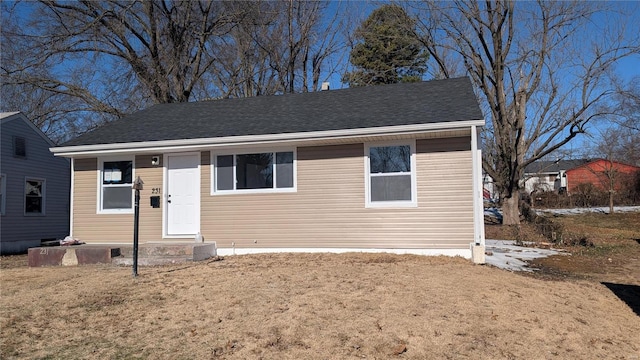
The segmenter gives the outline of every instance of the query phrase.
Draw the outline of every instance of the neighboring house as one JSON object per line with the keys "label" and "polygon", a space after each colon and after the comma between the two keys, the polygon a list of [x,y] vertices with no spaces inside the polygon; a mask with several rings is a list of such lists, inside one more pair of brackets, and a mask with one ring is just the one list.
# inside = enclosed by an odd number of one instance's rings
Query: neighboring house
{"label": "neighboring house", "polygon": [[601,159],[596,159],[589,162],[573,168],[566,171],[567,179],[567,187],[570,194],[573,193],[580,184],[588,183],[601,190],[607,191],[613,188],[613,190],[620,190],[625,182],[633,181],[633,176],[640,171],[640,167],[609,160]]}
{"label": "neighboring house", "polygon": [[495,187],[493,178],[489,175],[485,173],[483,173],[483,200],[486,202],[492,202],[498,200],[499,194],[498,195]]}
{"label": "neighboring house", "polygon": [[40,246],[42,239],[62,239],[69,233],[69,210],[70,164],[68,159],[55,157],[48,149],[55,145],[32,123],[20,112],[0,113],[0,156],[0,254],[8,254],[24,252],[30,247]]}
{"label": "neighboring house", "polygon": [[525,167],[524,182],[524,188],[528,195],[535,191],[547,191],[562,192],[567,190],[567,178],[566,171],[586,163],[590,160],[584,159],[577,159],[575,160],[538,161],[532,163]]}
{"label": "neighboring house", "polygon": [[386,85],[297,94],[156,105],[109,124],[52,149],[55,154],[72,159],[72,236],[88,243],[132,243],[134,210],[132,184],[138,176],[145,182],[141,193],[139,237],[142,242],[193,242],[199,233],[208,241],[216,241],[219,254],[279,251],[384,251],[471,256],[470,244],[484,246],[480,153],[477,137],[484,121],[469,78],[459,78],[418,83]]}

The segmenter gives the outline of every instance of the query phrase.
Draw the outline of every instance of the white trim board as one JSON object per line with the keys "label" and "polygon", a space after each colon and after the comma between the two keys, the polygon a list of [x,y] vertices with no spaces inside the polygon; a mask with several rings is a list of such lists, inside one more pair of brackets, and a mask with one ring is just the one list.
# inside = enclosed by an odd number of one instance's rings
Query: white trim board
{"label": "white trim board", "polygon": [[352,252],[359,253],[379,253],[402,254],[409,254],[431,256],[449,256],[454,257],[459,256],[467,259],[471,259],[471,249],[403,249],[367,248],[234,248],[216,248],[217,255],[221,256],[240,255],[271,253],[348,253]]}
{"label": "white trim board", "polygon": [[315,142],[343,139],[355,139],[366,136],[412,135],[432,131],[440,131],[466,129],[472,126],[484,126],[484,120],[468,120],[463,121],[423,124],[352,129],[259,135],[248,135],[210,138],[186,139],[107,144],[54,147],[49,149],[57,156],[97,156],[103,154],[112,154],[169,151],[195,151],[220,147],[261,145],[268,146],[294,146],[302,143],[311,145]]}

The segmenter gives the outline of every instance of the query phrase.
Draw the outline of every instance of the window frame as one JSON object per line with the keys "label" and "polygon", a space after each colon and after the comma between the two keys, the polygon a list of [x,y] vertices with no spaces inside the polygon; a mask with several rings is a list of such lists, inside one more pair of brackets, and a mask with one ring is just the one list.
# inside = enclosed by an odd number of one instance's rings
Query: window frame
{"label": "window frame", "polygon": [[4,173],[0,173],[0,193],[2,196],[0,199],[0,216],[6,215],[5,214],[6,194],[6,186],[7,178],[5,174]]}
{"label": "window frame", "polygon": [[[133,183],[135,180],[135,173],[136,169],[135,164],[135,156],[131,155],[132,156],[102,157],[98,158],[97,181],[97,190],[96,213],[99,214],[134,214],[134,193],[132,189]],[[121,162],[123,161],[131,161],[132,165],[132,178],[129,187],[131,190],[131,208],[115,209],[103,209],[103,189],[104,187],[103,180],[104,162]],[[106,187],[124,187],[127,185],[111,186]]]}
{"label": "window frame", "polygon": [[[365,143],[364,150],[364,161],[365,169],[364,173],[365,191],[365,208],[397,208],[418,207],[417,194],[417,179],[416,156],[416,139],[408,139],[406,140],[371,142]],[[370,149],[378,147],[391,147],[394,146],[409,146],[410,150],[410,172],[388,173],[381,174],[395,174],[393,176],[403,176],[410,175],[411,183],[411,200],[405,200],[377,201],[371,201],[371,181],[372,175],[370,165]],[[380,176],[386,175],[375,175],[372,177]]]}
{"label": "window frame", "polygon": [[[277,148],[268,150],[260,149],[243,149],[231,151],[210,151],[211,179],[210,195],[214,196],[223,195],[253,194],[276,193],[288,193],[297,192],[297,148]],[[271,153],[273,160],[272,166],[273,168],[273,188],[237,189],[237,172],[236,167],[238,155],[263,154]],[[293,161],[292,165],[293,169],[293,186],[285,188],[277,188],[277,157],[276,153],[282,153],[284,152],[291,152],[293,156]],[[233,156],[233,179],[234,189],[230,190],[218,190],[217,185],[218,181],[217,177],[218,173],[218,156]]]}
{"label": "window frame", "polygon": [[[24,177],[23,190],[23,212],[24,216],[28,216],[29,217],[34,216],[38,217],[39,216],[46,216],[46,178],[30,177]],[[41,193],[41,210],[39,213],[35,213],[27,212],[26,200],[27,198],[27,181],[36,181],[41,182],[42,186]]]}

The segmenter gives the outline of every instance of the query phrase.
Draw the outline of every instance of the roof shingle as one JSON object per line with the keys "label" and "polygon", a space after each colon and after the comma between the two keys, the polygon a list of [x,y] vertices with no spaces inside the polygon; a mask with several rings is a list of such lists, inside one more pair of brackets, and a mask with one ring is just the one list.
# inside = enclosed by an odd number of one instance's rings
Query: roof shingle
{"label": "roof shingle", "polygon": [[184,103],[158,104],[115,121],[69,141],[61,146],[68,146],[142,142],[169,140],[294,133],[447,122],[483,119],[470,80],[466,77],[415,83],[353,88],[309,93],[218,100]]}

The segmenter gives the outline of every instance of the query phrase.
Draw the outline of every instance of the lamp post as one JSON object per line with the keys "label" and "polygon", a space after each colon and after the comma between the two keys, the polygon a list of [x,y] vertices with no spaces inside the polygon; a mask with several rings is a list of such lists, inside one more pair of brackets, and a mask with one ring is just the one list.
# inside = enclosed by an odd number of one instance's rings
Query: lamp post
{"label": "lamp post", "polygon": [[133,185],[133,189],[135,190],[134,205],[134,226],[133,249],[133,277],[137,277],[138,273],[137,269],[138,265],[138,234],[139,214],[140,192],[143,188],[143,183],[142,179],[138,176]]}

